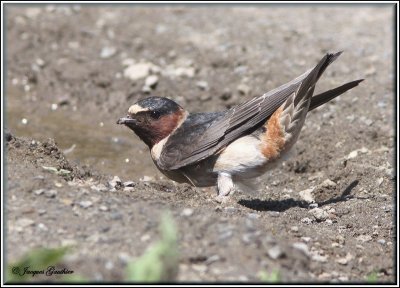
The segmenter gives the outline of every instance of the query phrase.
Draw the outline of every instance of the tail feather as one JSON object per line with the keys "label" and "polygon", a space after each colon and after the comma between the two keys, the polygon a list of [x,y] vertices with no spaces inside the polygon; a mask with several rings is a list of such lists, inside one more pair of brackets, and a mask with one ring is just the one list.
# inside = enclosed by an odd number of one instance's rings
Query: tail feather
{"label": "tail feather", "polygon": [[311,99],[311,103],[309,108],[309,112],[310,111],[339,96],[349,90],[355,87],[365,79],[360,79],[358,80],[352,81],[338,87],[319,94],[312,97]]}
{"label": "tail feather", "polygon": [[338,58],[342,53],[342,51],[333,54],[331,53],[326,54],[312,70],[302,82],[296,94],[294,102],[295,107],[303,98],[312,96],[315,86],[315,85],[321,76],[328,66]]}

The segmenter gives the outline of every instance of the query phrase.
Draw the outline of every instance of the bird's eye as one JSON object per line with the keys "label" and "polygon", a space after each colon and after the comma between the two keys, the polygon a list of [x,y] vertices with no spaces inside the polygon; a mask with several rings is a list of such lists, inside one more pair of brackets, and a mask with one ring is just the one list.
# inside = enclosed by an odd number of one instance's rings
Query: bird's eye
{"label": "bird's eye", "polygon": [[159,111],[151,111],[151,117],[154,119],[158,119],[161,115]]}

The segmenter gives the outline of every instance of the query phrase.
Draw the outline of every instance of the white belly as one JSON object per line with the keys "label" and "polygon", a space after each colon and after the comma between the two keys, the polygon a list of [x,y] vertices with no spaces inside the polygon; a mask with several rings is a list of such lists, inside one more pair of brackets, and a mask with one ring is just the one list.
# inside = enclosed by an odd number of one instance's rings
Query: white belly
{"label": "white belly", "polygon": [[[243,174],[238,176],[244,176],[244,178],[257,176],[255,175],[245,175],[248,174],[253,174],[257,170],[262,170],[262,165],[263,166],[267,163],[267,159],[264,156],[261,151],[261,140],[252,136],[245,136],[240,138],[228,145],[218,158],[214,166],[213,170],[216,172],[224,172],[228,173],[232,175]],[[260,171],[260,175],[262,172]]]}

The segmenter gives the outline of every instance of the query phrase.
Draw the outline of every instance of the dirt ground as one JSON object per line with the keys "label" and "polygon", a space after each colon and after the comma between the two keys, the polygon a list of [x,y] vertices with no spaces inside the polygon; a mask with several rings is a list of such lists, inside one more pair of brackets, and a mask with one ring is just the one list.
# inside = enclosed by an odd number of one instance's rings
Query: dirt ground
{"label": "dirt ground", "polygon": [[[88,279],[107,281],[121,281],[127,261],[141,255],[158,237],[158,225],[162,211],[170,210],[178,227],[180,259],[178,281],[211,281],[258,282],[260,271],[278,271],[282,282],[346,281],[361,282],[373,276],[378,281],[392,282],[395,278],[394,254],[396,242],[395,218],[394,119],[393,29],[394,7],[390,5],[316,6],[243,5],[195,6],[106,5],[70,6],[27,6],[6,4],[6,126],[10,131],[6,146],[7,183],[4,210],[6,214],[6,256],[9,261],[15,260],[34,247],[57,247],[71,244],[74,248],[65,260],[67,266]],[[366,79],[360,86],[309,114],[292,157],[261,179],[261,190],[253,194],[235,193],[230,206],[222,206],[213,201],[215,188],[201,189],[175,183],[163,177],[154,167],[147,149],[129,130],[114,124],[135,101],[150,95],[169,96],[190,111],[219,111],[264,93],[296,77],[314,65],[326,52],[345,51],[326,72],[318,84],[317,92],[360,78]],[[134,182],[132,187],[113,186],[108,183],[115,176]],[[65,175],[57,175],[46,170],[42,166],[73,171]]]}

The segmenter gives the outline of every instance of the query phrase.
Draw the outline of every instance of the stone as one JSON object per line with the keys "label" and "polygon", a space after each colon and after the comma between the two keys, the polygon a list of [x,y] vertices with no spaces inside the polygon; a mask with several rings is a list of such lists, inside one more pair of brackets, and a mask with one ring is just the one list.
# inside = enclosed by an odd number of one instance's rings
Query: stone
{"label": "stone", "polygon": [[324,180],[321,184],[321,187],[327,188],[336,187],[336,183],[329,179]]}
{"label": "stone", "polygon": [[361,235],[356,238],[358,240],[356,241],[364,242],[362,243],[368,242],[372,240],[372,237],[369,235]]}
{"label": "stone", "polygon": [[240,93],[243,95],[249,95],[251,91],[251,88],[247,85],[243,83],[239,85],[238,85],[237,89],[239,92]]}
{"label": "stone", "polygon": [[267,253],[270,258],[274,260],[275,260],[283,256],[284,254],[281,248],[277,245],[273,246],[272,248],[268,249]]}
{"label": "stone", "polygon": [[150,88],[153,89],[157,86],[159,80],[158,76],[154,75],[151,75],[147,77],[145,81],[145,86]]}
{"label": "stone", "polygon": [[44,193],[45,196],[49,198],[55,198],[57,194],[57,190],[52,189],[50,190],[46,190]]}
{"label": "stone", "polygon": [[79,206],[83,207],[82,208],[86,209],[93,205],[93,204],[92,202],[87,200],[88,201],[81,201],[79,202]]}
{"label": "stone", "polygon": [[292,246],[293,248],[298,250],[302,252],[306,255],[309,256],[310,253],[308,248],[307,244],[300,242],[296,242],[292,244]]}
{"label": "stone", "polygon": [[327,218],[328,220],[329,214],[327,212],[320,208],[314,208],[309,211],[309,213],[311,213],[318,222],[325,221]]}
{"label": "stone", "polygon": [[312,203],[316,201],[315,200],[314,197],[313,192],[315,188],[313,187],[299,192],[299,194],[300,198],[308,203]]}
{"label": "stone", "polygon": [[147,63],[136,63],[138,64],[133,64],[127,67],[124,71],[124,77],[125,77],[133,81],[137,81],[138,80],[146,77],[150,74],[151,68],[151,64]]}
{"label": "stone", "polygon": [[184,208],[181,213],[181,216],[188,217],[192,216],[194,212],[193,209],[189,208]]}
{"label": "stone", "polygon": [[347,265],[349,261],[350,261],[354,258],[353,257],[350,253],[346,253],[348,254],[344,257],[340,258],[336,260],[337,263],[343,265]]}
{"label": "stone", "polygon": [[109,186],[113,188],[117,188],[115,187],[120,186],[122,185],[122,182],[118,176],[114,176],[113,179],[108,182]]}
{"label": "stone", "polygon": [[100,57],[104,59],[110,58],[111,57],[115,55],[117,51],[116,47],[112,47],[112,46],[110,47],[103,47],[100,53]]}
{"label": "stone", "polygon": [[303,219],[302,217],[301,222],[307,224],[311,224],[313,222],[312,219],[311,219],[307,217],[304,218]]}
{"label": "stone", "polygon": [[204,91],[204,90],[208,90],[208,83],[205,81],[198,81],[197,83],[196,81],[196,86],[200,89]]}

